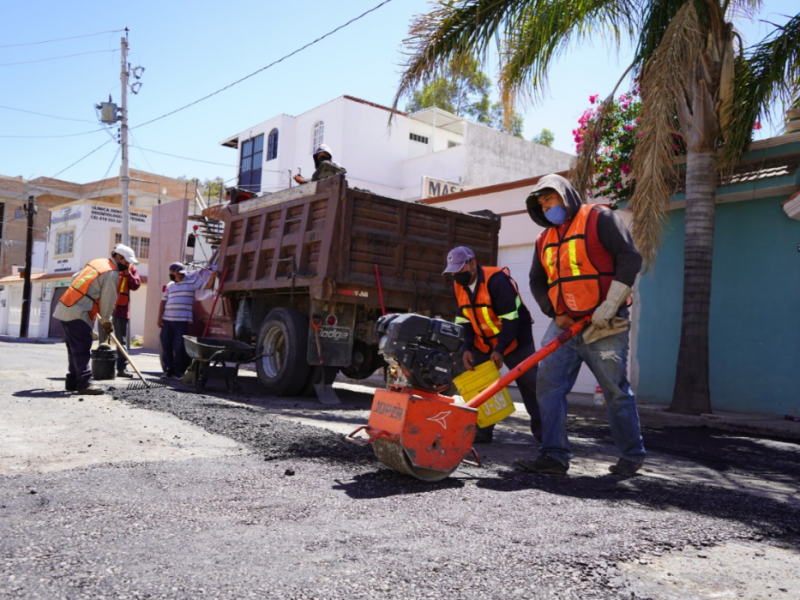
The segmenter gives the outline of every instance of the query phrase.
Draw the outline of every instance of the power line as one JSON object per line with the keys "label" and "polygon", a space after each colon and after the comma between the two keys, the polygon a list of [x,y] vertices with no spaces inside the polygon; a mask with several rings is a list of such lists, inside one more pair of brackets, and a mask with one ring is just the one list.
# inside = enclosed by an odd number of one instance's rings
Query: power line
{"label": "power line", "polygon": [[0,138],[34,139],[51,138],[63,138],[80,136],[95,133],[106,129],[103,128],[93,130],[79,133],[72,134],[56,135],[0,135]]}
{"label": "power line", "polygon": [[158,117],[145,122],[129,129],[136,129],[148,125],[186,109],[218,94],[278,64],[300,52],[312,46],[337,32],[380,8],[392,0],[383,0],[381,3],[327,33],[292,52],[246,76],[195,101]]}
{"label": "power line", "polygon": [[195,159],[183,156],[176,155],[144,148],[137,144],[137,148],[141,151],[146,152],[150,152],[171,157],[185,160],[195,162],[210,164],[214,165],[234,168],[238,165],[220,163],[198,159]]}
{"label": "power line", "polygon": [[54,179],[58,176],[84,160],[111,142],[116,140],[110,139],[105,142],[90,152],[60,171],[54,175],[49,178]]}
{"label": "power line", "polygon": [[95,124],[95,121],[92,121],[84,119],[78,119],[62,117],[43,113],[1,105],[0,104],[0,109],[4,109],[14,111],[26,113],[55,119],[70,121],[81,122],[85,122]]}
{"label": "power line", "polygon": [[111,30],[76,36],[52,39],[40,41],[6,45],[0,46],[0,49],[7,48],[42,44],[60,41],[64,41],[69,40],[89,37],[111,33],[115,33],[124,31],[124,28],[119,30]]}
{"label": "power line", "polygon": [[0,64],[0,67],[12,66],[36,63],[45,62],[60,59],[99,53],[112,53],[118,51],[114,49],[102,50],[85,52],[68,55],[64,55],[42,59],[10,63],[4,63]]}

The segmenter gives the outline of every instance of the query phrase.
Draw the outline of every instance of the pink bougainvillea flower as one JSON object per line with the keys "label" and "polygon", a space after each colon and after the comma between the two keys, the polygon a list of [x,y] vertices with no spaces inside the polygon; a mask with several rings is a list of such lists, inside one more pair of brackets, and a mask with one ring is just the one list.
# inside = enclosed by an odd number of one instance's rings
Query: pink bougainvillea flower
{"label": "pink bougainvillea flower", "polygon": [[762,123],[761,125],[760,121],[755,121],[753,128],[753,129],[757,131],[762,129]]}
{"label": "pink bougainvillea flower", "polygon": [[631,167],[627,164],[622,164],[621,167],[622,172],[626,175],[628,175],[631,171]]}
{"label": "pink bougainvillea flower", "polygon": [[594,94],[596,95],[591,95],[589,98],[589,100],[591,104],[595,104],[598,98],[599,98],[599,94]]}
{"label": "pink bougainvillea flower", "polygon": [[624,127],[625,131],[632,131],[636,128],[632,125],[625,125]]}

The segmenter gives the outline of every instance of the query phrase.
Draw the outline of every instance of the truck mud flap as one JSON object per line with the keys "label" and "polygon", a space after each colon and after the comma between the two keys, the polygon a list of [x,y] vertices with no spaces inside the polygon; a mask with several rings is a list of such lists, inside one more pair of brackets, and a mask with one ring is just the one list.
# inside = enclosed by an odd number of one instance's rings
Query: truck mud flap
{"label": "truck mud flap", "polygon": [[[321,319],[321,324],[317,332],[314,327],[309,327],[309,333],[307,357],[309,365],[317,365],[322,364],[327,367],[345,367],[350,365],[352,358],[356,313],[356,306],[344,303],[335,303],[312,299],[309,319]],[[321,362],[317,349],[317,334],[322,350],[322,358]]]}

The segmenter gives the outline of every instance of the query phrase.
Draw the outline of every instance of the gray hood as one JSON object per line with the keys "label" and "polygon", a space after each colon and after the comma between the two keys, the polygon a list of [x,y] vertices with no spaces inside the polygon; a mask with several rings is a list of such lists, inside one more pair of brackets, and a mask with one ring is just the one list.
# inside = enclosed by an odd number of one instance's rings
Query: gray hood
{"label": "gray hood", "polygon": [[568,215],[568,220],[572,219],[584,203],[584,202],[577,191],[566,178],[556,174],[550,174],[542,177],[528,196],[526,200],[526,204],[527,210],[532,220],[539,225],[546,228],[555,226],[545,218],[542,210],[536,198],[540,194],[547,189],[553,189],[561,195]]}

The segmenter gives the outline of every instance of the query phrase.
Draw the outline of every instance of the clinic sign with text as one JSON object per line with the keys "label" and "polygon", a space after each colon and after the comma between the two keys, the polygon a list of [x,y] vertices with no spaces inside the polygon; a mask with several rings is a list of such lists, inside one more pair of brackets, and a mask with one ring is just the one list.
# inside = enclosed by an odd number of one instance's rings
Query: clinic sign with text
{"label": "clinic sign with text", "polygon": [[425,176],[423,176],[422,191],[422,198],[430,198],[443,196],[463,191],[468,188],[462,185],[446,181]]}

